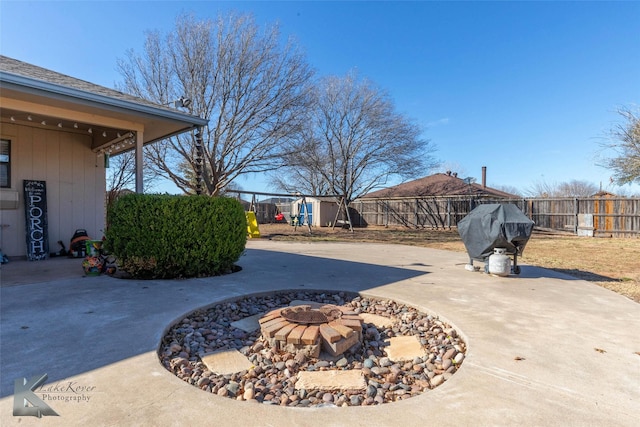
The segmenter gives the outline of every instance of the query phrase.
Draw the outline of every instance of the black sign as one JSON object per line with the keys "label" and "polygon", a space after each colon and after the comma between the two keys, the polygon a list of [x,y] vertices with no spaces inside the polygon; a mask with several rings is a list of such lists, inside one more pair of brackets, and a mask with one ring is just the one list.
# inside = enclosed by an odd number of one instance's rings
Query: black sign
{"label": "black sign", "polygon": [[46,192],[46,181],[38,181],[24,180],[24,190],[26,229],[27,257],[30,260],[42,260],[46,258],[49,250],[48,239]]}

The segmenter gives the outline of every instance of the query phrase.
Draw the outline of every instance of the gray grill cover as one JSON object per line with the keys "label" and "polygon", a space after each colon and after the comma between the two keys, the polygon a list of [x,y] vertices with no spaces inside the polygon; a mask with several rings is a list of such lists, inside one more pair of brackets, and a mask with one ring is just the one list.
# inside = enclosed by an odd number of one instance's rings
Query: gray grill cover
{"label": "gray grill cover", "polygon": [[532,233],[534,223],[516,206],[512,204],[484,204],[478,206],[458,223],[458,231],[471,259],[486,259],[494,252],[493,248],[506,248],[509,254],[521,254]]}

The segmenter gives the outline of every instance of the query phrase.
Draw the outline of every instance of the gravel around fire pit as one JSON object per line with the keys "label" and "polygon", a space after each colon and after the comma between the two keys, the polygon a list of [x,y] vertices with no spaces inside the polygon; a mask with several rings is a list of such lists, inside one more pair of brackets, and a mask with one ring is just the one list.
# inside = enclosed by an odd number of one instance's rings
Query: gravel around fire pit
{"label": "gravel around fire pit", "polygon": [[[389,300],[381,300],[340,292],[310,292],[290,291],[262,297],[247,297],[236,301],[219,304],[207,309],[194,311],[170,328],[163,338],[158,354],[164,367],[183,380],[203,390],[229,398],[293,407],[342,406],[362,406],[382,404],[413,397],[438,386],[451,377],[459,368],[464,358],[466,346],[455,329],[436,317],[422,313],[411,307]],[[381,328],[365,322],[363,326],[363,342],[346,351],[344,355],[333,358],[323,353],[318,359],[308,358],[302,354],[296,355],[272,349],[262,337],[259,329],[249,333],[231,326],[232,322],[288,305],[294,300],[309,301],[346,306],[359,313],[369,313],[394,319],[393,327]],[[367,385],[364,391],[295,390],[297,372],[304,371],[353,370],[362,370]],[[251,369],[228,375],[219,375],[209,371],[199,357],[222,349],[237,350],[248,358],[253,365]],[[426,354],[406,362],[395,363],[388,358],[385,350],[386,340],[399,336],[417,336]]]}

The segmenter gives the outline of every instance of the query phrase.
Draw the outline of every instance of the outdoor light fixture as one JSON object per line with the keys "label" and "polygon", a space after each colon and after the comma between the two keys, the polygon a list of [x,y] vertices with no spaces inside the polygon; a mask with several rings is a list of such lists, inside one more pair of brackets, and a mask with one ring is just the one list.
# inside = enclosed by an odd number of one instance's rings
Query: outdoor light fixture
{"label": "outdoor light fixture", "polygon": [[[86,131],[88,134],[93,135],[94,129],[89,123],[77,122],[66,122],[61,118],[56,118],[39,116],[39,114],[27,114],[23,115],[19,113],[17,114],[9,115],[5,118],[13,123],[18,123],[22,120],[26,120],[33,123],[31,124],[56,128],[60,130],[69,129],[74,129],[81,132]],[[133,135],[132,131],[121,130],[109,128],[105,130],[105,128],[100,127],[97,131],[103,138],[111,139],[113,136],[115,142],[123,142],[121,149],[124,148],[129,141],[122,141],[132,137]]]}
{"label": "outdoor light fixture", "polygon": [[178,100],[170,102],[163,105],[173,105],[174,108],[188,108],[191,104],[192,101],[188,98],[183,97],[182,95]]}
{"label": "outdoor light fixture", "polygon": [[175,107],[178,108],[188,108],[191,104],[191,100],[182,96],[181,95],[180,99],[175,102]]}

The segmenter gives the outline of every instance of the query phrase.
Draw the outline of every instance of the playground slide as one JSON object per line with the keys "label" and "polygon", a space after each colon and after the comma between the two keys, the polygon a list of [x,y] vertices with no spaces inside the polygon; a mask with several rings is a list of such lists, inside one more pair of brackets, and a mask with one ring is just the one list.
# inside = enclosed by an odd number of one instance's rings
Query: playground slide
{"label": "playground slide", "polygon": [[250,238],[259,238],[260,236],[260,232],[258,226],[257,220],[255,214],[255,212],[251,211],[247,211],[246,214],[248,230],[248,234]]}

